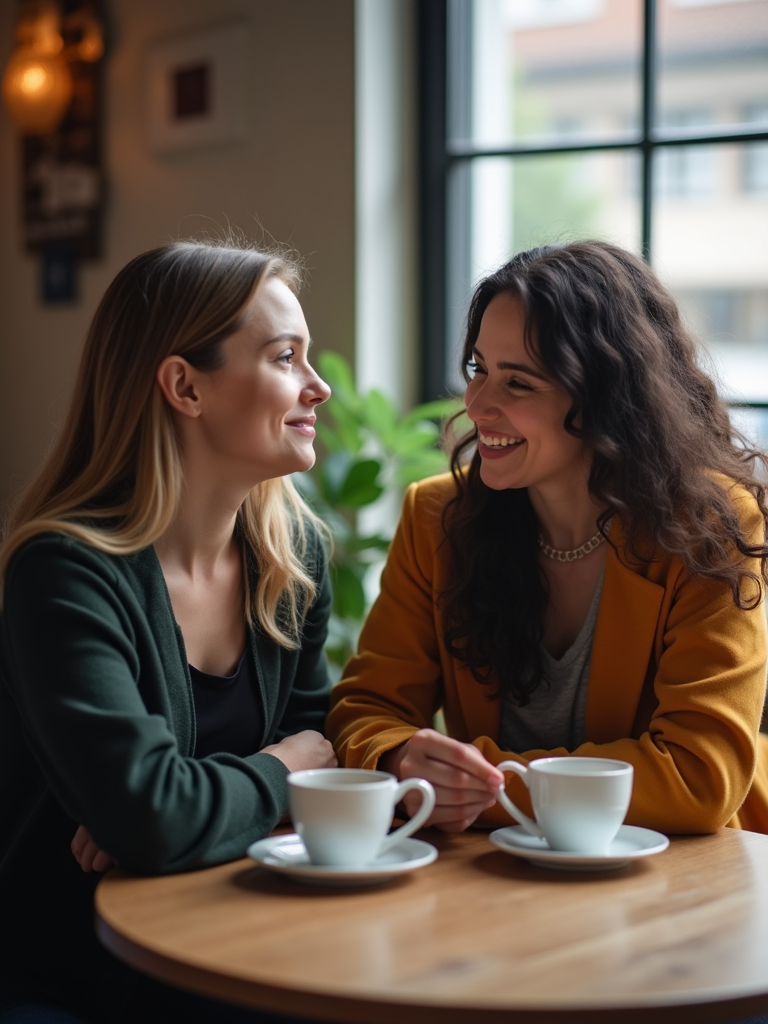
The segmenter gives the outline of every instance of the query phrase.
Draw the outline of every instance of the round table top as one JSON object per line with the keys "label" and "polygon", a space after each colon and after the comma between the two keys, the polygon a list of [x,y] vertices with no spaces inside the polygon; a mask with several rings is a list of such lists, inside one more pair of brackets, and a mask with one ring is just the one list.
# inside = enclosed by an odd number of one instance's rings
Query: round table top
{"label": "round table top", "polygon": [[622,1024],[652,1018],[654,1023],[722,1021],[768,1011],[768,836],[722,828],[716,835],[675,838],[665,852],[634,861],[620,870],[583,874],[541,868],[494,848],[485,832],[446,835],[431,829],[419,834],[441,851],[435,863],[384,883],[364,888],[319,888],[269,871],[245,859],[195,873],[138,879],[114,870],[100,882],[96,894],[97,932],[108,949],[137,968],[183,987],[253,1007],[321,1019],[389,1024],[503,1021],[612,1021],[620,1011]]}

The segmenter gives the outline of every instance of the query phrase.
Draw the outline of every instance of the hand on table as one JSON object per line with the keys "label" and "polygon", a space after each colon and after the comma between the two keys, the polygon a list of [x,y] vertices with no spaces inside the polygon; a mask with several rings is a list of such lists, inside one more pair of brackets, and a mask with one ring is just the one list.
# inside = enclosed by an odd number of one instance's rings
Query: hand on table
{"label": "hand on table", "polygon": [[[379,767],[394,774],[401,780],[412,777],[424,778],[431,782],[436,792],[436,806],[426,825],[434,825],[448,832],[462,831],[471,825],[482,812],[494,804],[499,787],[504,784],[504,775],[486,760],[475,746],[452,739],[432,729],[423,729],[414,734],[406,743],[384,755],[379,761]],[[411,817],[419,807],[420,797],[417,791],[406,794],[403,802]]]}
{"label": "hand on table", "polygon": [[332,746],[319,732],[312,730],[305,730],[289,736],[278,743],[263,748],[261,752],[270,754],[282,761],[290,772],[304,769],[325,768],[332,768],[337,766],[338,762]]}
{"label": "hand on table", "polygon": [[72,853],[84,872],[96,871],[103,872],[116,863],[113,858],[100,849],[84,826],[80,825],[77,830],[71,843]]}

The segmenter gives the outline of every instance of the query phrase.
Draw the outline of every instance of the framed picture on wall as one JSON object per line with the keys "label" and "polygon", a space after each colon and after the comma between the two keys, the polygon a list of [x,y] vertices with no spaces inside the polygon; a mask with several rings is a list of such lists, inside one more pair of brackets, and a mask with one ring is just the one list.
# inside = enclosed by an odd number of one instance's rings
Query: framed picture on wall
{"label": "framed picture on wall", "polygon": [[247,57],[248,23],[242,20],[152,43],[146,51],[146,119],[148,143],[151,151],[160,154],[217,144],[236,142],[247,138]]}

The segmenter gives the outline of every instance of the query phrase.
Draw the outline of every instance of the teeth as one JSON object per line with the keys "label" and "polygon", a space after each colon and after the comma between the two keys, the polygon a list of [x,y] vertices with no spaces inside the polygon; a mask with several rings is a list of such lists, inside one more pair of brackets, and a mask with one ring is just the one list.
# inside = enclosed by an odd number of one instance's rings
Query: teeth
{"label": "teeth", "polygon": [[487,436],[480,434],[480,439],[486,446],[493,447],[504,447],[518,443],[523,440],[522,438],[496,437]]}

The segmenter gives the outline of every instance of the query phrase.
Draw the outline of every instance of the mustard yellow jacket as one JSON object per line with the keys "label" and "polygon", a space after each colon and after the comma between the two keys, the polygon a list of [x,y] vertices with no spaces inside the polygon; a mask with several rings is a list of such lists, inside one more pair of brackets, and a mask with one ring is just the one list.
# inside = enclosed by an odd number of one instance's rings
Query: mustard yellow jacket
{"label": "mustard yellow jacket", "polygon": [[[613,523],[594,641],[585,715],[586,741],[575,749],[507,751],[498,747],[501,704],[445,651],[438,598],[444,588],[445,568],[437,550],[442,539],[440,515],[455,486],[448,474],[411,486],[406,495],[401,519],[381,580],[381,590],[362,632],[358,650],[332,694],[327,730],[343,766],[374,768],[382,754],[406,741],[416,730],[432,726],[435,713],[442,707],[448,735],[476,746],[490,762],[570,754],[622,759],[634,765],[634,792],[626,822],[670,833],[704,833],[726,825],[768,833],[768,736],[759,733],[766,683],[766,623],[764,605],[750,611],[738,610],[727,587],[689,577],[680,559],[661,551],[652,563],[639,567],[624,560],[621,524]],[[733,497],[749,535],[762,540],[766,529],[753,498],[742,491]],[[525,786],[513,775],[508,791],[513,800],[531,813]],[[511,822],[498,805],[477,821],[494,828]]]}

